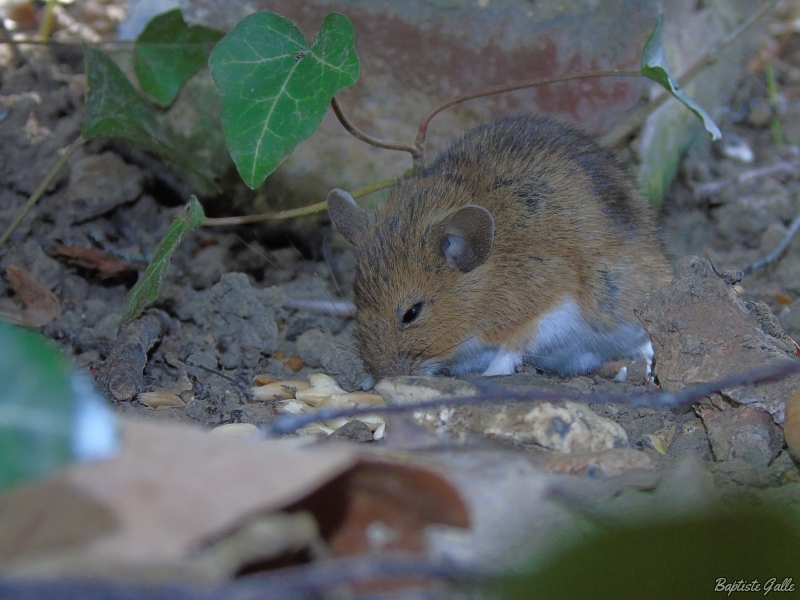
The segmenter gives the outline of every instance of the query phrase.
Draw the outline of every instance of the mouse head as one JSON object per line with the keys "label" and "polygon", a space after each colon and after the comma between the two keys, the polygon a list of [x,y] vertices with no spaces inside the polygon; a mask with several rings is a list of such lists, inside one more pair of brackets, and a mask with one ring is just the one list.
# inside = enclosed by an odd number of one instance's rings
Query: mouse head
{"label": "mouse head", "polygon": [[347,192],[335,189],[327,196],[328,211],[334,226],[354,247],[357,259],[354,289],[357,323],[363,360],[376,378],[393,375],[431,374],[447,369],[450,359],[475,334],[476,322],[484,306],[479,306],[485,287],[484,271],[494,243],[494,219],[487,209],[474,204],[432,210],[423,203],[395,202],[385,209],[370,215],[359,207]]}

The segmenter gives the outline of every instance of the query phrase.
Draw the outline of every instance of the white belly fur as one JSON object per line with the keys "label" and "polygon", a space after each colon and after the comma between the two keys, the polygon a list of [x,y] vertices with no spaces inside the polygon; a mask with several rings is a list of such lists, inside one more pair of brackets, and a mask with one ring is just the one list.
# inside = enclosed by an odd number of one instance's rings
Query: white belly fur
{"label": "white belly fur", "polygon": [[588,372],[613,359],[626,358],[634,360],[643,356],[652,364],[653,351],[651,343],[646,333],[638,323],[624,323],[614,329],[592,326],[583,316],[577,303],[570,298],[566,298],[555,308],[540,318],[530,341],[524,350],[515,350],[473,342],[462,348],[451,364],[450,370],[453,375],[483,369],[484,376],[513,374],[520,364],[527,363],[546,371],[567,375]]}

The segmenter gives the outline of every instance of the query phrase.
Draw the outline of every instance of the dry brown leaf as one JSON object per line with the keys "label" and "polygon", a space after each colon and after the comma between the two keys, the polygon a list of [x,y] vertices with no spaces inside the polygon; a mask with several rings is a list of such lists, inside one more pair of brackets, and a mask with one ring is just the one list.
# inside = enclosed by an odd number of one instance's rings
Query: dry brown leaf
{"label": "dry brown leaf", "polygon": [[9,280],[15,292],[25,305],[21,315],[25,324],[32,327],[42,327],[59,317],[61,313],[59,301],[56,296],[24,270],[14,266],[9,266],[6,271]]}
{"label": "dry brown leaf", "polygon": [[[0,570],[7,575],[81,576],[107,578],[135,578],[141,581],[177,578],[201,580],[210,576],[205,570],[193,570],[187,561],[199,548],[238,529],[249,517],[274,511],[298,501],[356,464],[356,452],[348,447],[328,445],[323,449],[299,449],[279,441],[253,440],[211,434],[189,425],[130,421],[121,421],[123,445],[120,454],[110,461],[75,465],[61,474],[60,483],[75,492],[75,496],[100,503],[115,526],[76,545],[64,545],[62,531],[79,519],[85,519],[89,508],[82,502],[62,503],[60,497],[51,493],[52,480],[31,484],[25,496],[19,487],[0,497],[0,548],[14,547],[21,532],[16,522],[28,523],[25,535],[38,539],[36,555],[17,553],[0,558]],[[39,499],[34,514],[30,514],[31,496]],[[38,527],[41,514],[48,515]]]}
{"label": "dry brown leaf", "polygon": [[98,277],[103,280],[113,279],[126,276],[131,276],[138,273],[138,268],[135,264],[117,257],[110,253],[91,248],[84,248],[64,245],[48,248],[48,254],[54,258],[62,260],[69,265],[89,270],[97,273]]}
{"label": "dry brown leaf", "polygon": [[[210,434],[189,425],[122,421],[122,452],[111,461],[71,466],[57,478],[17,488],[0,497],[0,572],[9,576],[88,577],[135,579],[139,582],[174,579],[214,582],[232,575],[253,559],[251,540],[266,539],[273,551],[302,548],[318,530],[336,555],[396,549],[419,551],[424,547],[424,530],[431,522],[463,527],[468,525],[467,511],[455,489],[441,477],[423,468],[361,460],[348,444],[303,448],[279,440],[253,440]],[[315,525],[309,529],[307,520],[279,516],[285,508],[294,516],[304,510],[314,517]],[[71,491],[70,502],[53,492],[54,486]],[[82,522],[94,523],[87,531],[71,532]]]}
{"label": "dry brown leaf", "polygon": [[[328,543],[334,556],[354,555],[387,551],[422,552],[425,548],[425,528],[431,524],[442,524],[462,528],[469,528],[469,518],[465,505],[451,484],[437,474],[415,467],[386,463],[362,463],[344,476],[333,481],[296,506],[309,511],[318,517],[321,533]],[[344,521],[336,522],[330,519],[338,514],[329,508],[338,504],[345,506]],[[381,523],[382,533],[375,530],[375,523]]]}

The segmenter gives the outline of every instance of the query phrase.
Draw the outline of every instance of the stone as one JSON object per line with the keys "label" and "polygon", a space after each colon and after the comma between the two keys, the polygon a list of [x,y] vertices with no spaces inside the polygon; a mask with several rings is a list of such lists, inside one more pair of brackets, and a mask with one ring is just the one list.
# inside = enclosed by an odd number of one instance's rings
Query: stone
{"label": "stone", "polygon": [[[663,390],[671,392],[680,390],[689,385],[710,382],[781,361],[797,360],[795,344],[785,336],[774,337],[763,330],[775,331],[774,321],[764,315],[766,306],[745,301],[717,275],[708,260],[693,256],[683,258],[677,266],[675,278],[671,284],[648,295],[639,306],[637,313],[652,341],[655,353],[656,374]],[[780,424],[783,420],[786,401],[792,392],[800,386],[800,375],[793,375],[782,380],[754,387],[746,387],[724,390],[724,395],[739,403],[752,405],[766,411]]]}

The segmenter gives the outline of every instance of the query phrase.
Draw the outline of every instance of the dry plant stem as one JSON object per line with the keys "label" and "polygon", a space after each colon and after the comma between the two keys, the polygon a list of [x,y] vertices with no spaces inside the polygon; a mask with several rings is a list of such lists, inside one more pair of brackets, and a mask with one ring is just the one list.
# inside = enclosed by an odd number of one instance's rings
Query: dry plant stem
{"label": "dry plant stem", "polygon": [[797,174],[798,170],[798,164],[790,162],[781,162],[774,164],[745,171],[735,176],[715,181],[700,184],[695,186],[695,190],[700,194],[711,194],[718,191],[728,184],[735,182],[741,184],[753,179],[782,172]]}
{"label": "dry plant stem", "polygon": [[88,140],[80,136],[78,139],[65,149],[62,155],[48,174],[30,198],[20,209],[17,213],[9,226],[0,238],[0,245],[6,242],[25,216],[33,207],[38,201],[74,151]]}
{"label": "dry plant stem", "polygon": [[751,264],[746,265],[742,270],[746,276],[757,270],[763,268],[776,261],[788,246],[800,227],[800,215],[798,215],[790,225],[784,237],[774,250],[765,257]]}
{"label": "dry plant stem", "polygon": [[[740,37],[777,5],[778,0],[771,0],[752,14],[727,36],[709,49],[687,70],[677,79],[678,85],[682,87],[707,67],[717,62],[719,56],[724,49]],[[625,121],[600,138],[600,143],[606,147],[613,148],[627,140],[636,130],[640,128],[648,116],[673,96],[668,91],[664,90],[661,94],[636,111]]]}
{"label": "dry plant stem", "polygon": [[271,424],[260,429],[265,437],[291,433],[313,422],[344,417],[354,417],[365,415],[401,413],[452,406],[468,405],[496,401],[541,402],[567,400],[579,402],[604,404],[615,403],[638,407],[663,408],[677,408],[689,406],[709,394],[746,385],[755,385],[781,379],[794,373],[800,373],[800,360],[787,360],[780,363],[740,373],[721,380],[691,387],[676,393],[669,392],[625,394],[606,392],[585,393],[569,388],[550,390],[531,390],[527,392],[517,392],[488,383],[471,380],[475,384],[492,389],[472,396],[447,398],[404,405],[350,409],[324,408],[314,412],[296,416],[280,417]]}
{"label": "dry plant stem", "polygon": [[333,587],[345,584],[388,579],[414,577],[468,583],[473,586],[480,581],[489,579],[496,574],[482,573],[474,567],[466,568],[453,564],[437,562],[416,556],[394,554],[387,556],[359,556],[321,560],[297,567],[285,568],[224,583],[214,587],[177,583],[153,584],[147,585],[127,582],[71,579],[36,580],[32,579],[0,580],[0,596],[5,600],[20,600],[34,598],[41,600],[106,600],[110,598],[126,600],[281,600],[288,598],[326,597]]}
{"label": "dry plant stem", "polygon": [[478,98],[517,90],[532,87],[580,79],[598,77],[622,76],[626,77],[641,76],[640,71],[609,70],[603,71],[589,72],[508,84],[490,87],[456,96],[444,101],[433,108],[424,116],[420,123],[415,144],[420,149],[424,148],[427,130],[431,120],[440,112],[456,104]]}
{"label": "dry plant stem", "polygon": [[415,162],[422,157],[422,152],[420,148],[411,144],[378,139],[371,136],[363,132],[357,128],[346,118],[336,98],[334,96],[331,100],[331,106],[338,119],[345,129],[352,135],[359,140],[380,148],[403,151],[410,153]]}
{"label": "dry plant stem", "polygon": [[[324,201],[309,206],[272,213],[234,217],[216,218],[206,218],[200,225],[204,227],[211,227],[232,226],[256,223],[275,220],[280,220],[309,215],[318,212],[324,211],[327,207],[327,203]],[[351,193],[352,198],[359,198],[380,190],[390,187],[397,182],[397,178],[388,178],[358,189]]]}

